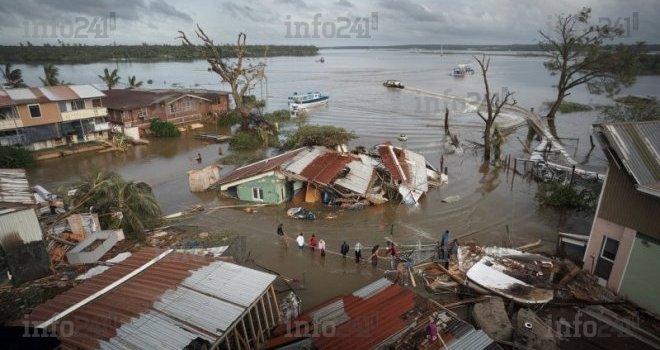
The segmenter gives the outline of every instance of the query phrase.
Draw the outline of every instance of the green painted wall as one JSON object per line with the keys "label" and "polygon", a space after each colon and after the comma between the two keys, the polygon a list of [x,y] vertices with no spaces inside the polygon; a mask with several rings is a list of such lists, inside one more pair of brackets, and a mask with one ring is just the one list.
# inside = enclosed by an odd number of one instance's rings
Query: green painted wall
{"label": "green painted wall", "polygon": [[[282,203],[286,197],[286,179],[280,179],[275,175],[270,176],[248,182],[237,186],[237,193],[240,200],[253,201],[276,204]],[[263,191],[263,201],[253,199],[253,188],[261,188]],[[282,198],[282,191],[284,191],[284,198]]]}
{"label": "green painted wall", "polygon": [[634,241],[630,257],[621,285],[619,293],[640,306],[656,313],[660,315],[660,278],[658,278],[658,268],[660,265],[660,245],[658,241],[638,234]]}

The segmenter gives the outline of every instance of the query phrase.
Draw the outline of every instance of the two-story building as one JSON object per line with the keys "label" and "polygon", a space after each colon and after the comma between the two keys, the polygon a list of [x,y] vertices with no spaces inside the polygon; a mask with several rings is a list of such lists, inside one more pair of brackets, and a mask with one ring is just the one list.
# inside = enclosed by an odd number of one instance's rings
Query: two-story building
{"label": "two-story building", "polygon": [[660,265],[660,121],[652,122],[632,122],[601,124],[596,126],[596,134],[609,161],[608,173],[603,187],[584,258],[584,268],[597,276],[602,284],[642,307],[660,314],[660,279],[656,270]]}
{"label": "two-story building", "polygon": [[109,126],[105,119],[107,115],[107,110],[101,103],[102,92],[91,85],[63,85],[29,88],[21,88],[0,90],[0,145],[18,145],[33,150],[55,147],[83,141],[89,141],[107,137]]}
{"label": "two-story building", "polygon": [[176,125],[183,125],[201,121],[214,113],[219,113],[228,110],[228,92],[199,89],[176,89],[172,90],[164,89],[151,90],[137,89],[113,89],[105,92],[106,96],[103,100],[103,105],[108,108],[109,118],[111,123],[125,127],[138,127],[143,131],[149,128],[150,120],[154,118],[170,122]]}

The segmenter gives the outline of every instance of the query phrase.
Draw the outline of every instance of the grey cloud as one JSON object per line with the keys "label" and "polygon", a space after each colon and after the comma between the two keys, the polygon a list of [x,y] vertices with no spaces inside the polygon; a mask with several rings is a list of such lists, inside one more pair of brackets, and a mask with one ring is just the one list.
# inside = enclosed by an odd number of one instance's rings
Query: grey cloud
{"label": "grey cloud", "polygon": [[355,8],[355,6],[350,2],[346,0],[340,0],[336,2],[336,5],[344,7]]}
{"label": "grey cloud", "polygon": [[380,0],[380,5],[389,12],[395,12],[400,19],[401,13],[411,20],[425,22],[429,22],[444,21],[445,19],[443,13],[435,14],[430,11],[428,7],[415,3],[410,0]]}

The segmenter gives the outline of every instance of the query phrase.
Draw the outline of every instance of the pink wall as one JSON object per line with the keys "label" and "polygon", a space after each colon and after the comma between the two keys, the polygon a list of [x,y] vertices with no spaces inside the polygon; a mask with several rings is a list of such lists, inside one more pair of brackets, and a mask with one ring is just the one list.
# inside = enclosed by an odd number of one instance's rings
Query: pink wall
{"label": "pink wall", "polygon": [[613,291],[618,292],[620,285],[636,235],[636,231],[617,224],[601,218],[597,217],[594,221],[590,237],[585,254],[584,264],[583,268],[588,271],[593,272],[599,256],[603,241],[606,236],[619,241],[619,245],[617,253],[607,285],[607,288]]}

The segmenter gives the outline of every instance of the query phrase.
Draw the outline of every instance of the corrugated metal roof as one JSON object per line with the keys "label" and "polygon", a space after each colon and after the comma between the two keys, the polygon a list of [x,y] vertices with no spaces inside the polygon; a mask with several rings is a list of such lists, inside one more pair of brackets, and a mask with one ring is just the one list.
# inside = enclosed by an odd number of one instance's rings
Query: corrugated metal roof
{"label": "corrugated metal roof", "polygon": [[28,208],[20,210],[12,210],[9,212],[0,213],[0,245],[4,239],[17,234],[24,243],[34,242],[42,240],[42,232],[34,208]]}
{"label": "corrugated metal roof", "polygon": [[220,179],[215,185],[219,185],[228,184],[232,182],[271,171],[278,169],[288,161],[294,158],[297,154],[306,148],[299,148],[273,157],[238,168]]}
{"label": "corrugated metal roof", "polygon": [[[127,281],[86,304],[76,309],[54,325],[58,332],[61,325],[68,321],[74,324],[78,336],[60,338],[65,349],[181,349],[197,337],[213,341],[226,332],[231,325],[247,311],[247,305],[251,304],[268,289],[275,276],[226,262],[209,260],[202,257],[173,252]],[[27,320],[38,324],[65,310],[132,272],[163,252],[153,248],[144,248],[100,274],[93,277],[33,309]],[[107,335],[98,335],[97,330],[104,330]],[[25,319],[21,319],[13,322],[19,326]]]}
{"label": "corrugated metal roof", "polygon": [[309,180],[322,184],[329,184],[342,170],[352,159],[351,154],[343,154],[335,152],[326,152],[317,157],[310,164],[306,166],[300,174],[301,175]]}
{"label": "corrugated metal roof", "polygon": [[296,174],[301,174],[304,169],[319,156],[327,151],[326,147],[316,146],[315,147],[305,148],[305,150],[299,153],[285,168],[286,171]]}
{"label": "corrugated metal roof", "polygon": [[73,100],[81,98],[74,90],[68,86],[64,85],[62,86],[50,86],[42,87],[38,88],[41,93],[47,98],[51,101],[60,101]]}
{"label": "corrugated metal roof", "polygon": [[[389,282],[390,285],[365,299],[354,295],[346,295],[337,297],[300,315],[287,329],[287,325],[280,326],[274,332],[281,335],[269,341],[265,347],[270,348],[295,341],[305,332],[297,332],[295,326],[301,322],[309,325],[309,334],[315,334],[311,339],[313,344],[320,349],[334,349],[343,350],[347,349],[360,350],[373,349],[393,335],[405,329],[414,322],[414,318],[402,318],[404,314],[416,307],[416,294],[398,285],[394,285]],[[335,331],[326,336],[323,331],[324,324],[313,324],[313,314],[322,309],[328,310],[329,305],[334,305],[329,309],[335,309],[340,299],[343,304],[343,309],[347,318],[345,322],[339,323],[331,323]],[[385,284],[381,279],[360,290],[374,290]],[[287,334],[287,330],[292,332]]]}
{"label": "corrugated metal roof", "polygon": [[96,98],[103,97],[106,95],[95,87],[91,85],[67,85],[73,92],[77,94],[79,98]]}
{"label": "corrugated metal roof", "polygon": [[394,180],[399,181],[408,181],[410,177],[410,171],[404,155],[405,153],[402,149],[386,143],[377,147],[383,163]]}
{"label": "corrugated metal roof", "polygon": [[393,284],[391,281],[386,278],[382,278],[370,284],[355,291],[352,295],[357,297],[366,299],[380,292]]}
{"label": "corrugated metal roof", "polygon": [[409,169],[410,169],[409,182],[411,188],[418,191],[427,192],[428,190],[428,180],[426,168],[426,161],[425,157],[417,153],[407,150],[403,150],[405,159]]}
{"label": "corrugated metal roof", "polygon": [[352,161],[347,164],[351,171],[344,177],[338,178],[334,183],[347,189],[362,195],[367,193],[374,174],[374,169],[371,165],[366,165],[359,161]]}
{"label": "corrugated metal roof", "polygon": [[27,103],[72,100],[90,98],[97,98],[105,96],[102,92],[92,85],[64,85],[60,86],[52,86],[25,88],[7,89],[4,94],[9,98],[0,98],[0,105],[6,105]]}
{"label": "corrugated metal roof", "polygon": [[440,349],[463,350],[481,350],[486,348],[492,344],[493,340],[482,330],[476,330],[472,327],[468,332],[464,334],[459,337],[454,338],[446,343],[446,347],[444,346]]}
{"label": "corrugated metal roof", "polygon": [[638,190],[660,197],[660,121],[652,121],[650,122],[634,122],[602,124],[603,132],[608,142],[624,165],[629,173],[633,176],[638,185]]}
{"label": "corrugated metal roof", "polygon": [[36,202],[30,188],[26,173],[24,169],[0,169],[0,207],[33,206]]}

